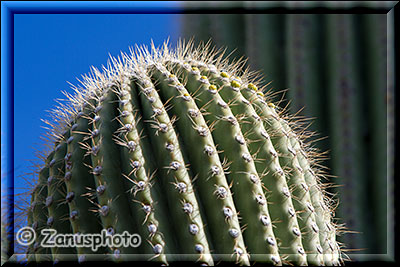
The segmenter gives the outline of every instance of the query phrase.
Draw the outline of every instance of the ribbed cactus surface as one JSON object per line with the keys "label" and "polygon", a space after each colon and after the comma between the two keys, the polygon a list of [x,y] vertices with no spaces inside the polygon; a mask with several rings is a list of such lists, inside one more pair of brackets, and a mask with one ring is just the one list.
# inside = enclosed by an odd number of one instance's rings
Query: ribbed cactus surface
{"label": "ribbed cactus surface", "polygon": [[[325,186],[319,181],[323,173],[318,166],[319,156],[307,146],[299,124],[282,110],[257,86],[262,81],[244,67],[243,61],[230,64],[223,55],[206,45],[194,47],[192,43],[179,42],[174,50],[166,44],[159,48],[139,47],[110,61],[103,71],[93,68],[91,74],[84,76],[74,95],[68,95],[70,102],[55,110],[55,121],[50,133],[52,146],[38,175],[37,185],[32,192],[32,201],[27,213],[29,223],[40,238],[40,230],[50,228],[60,233],[86,234],[98,233],[104,229],[110,234],[127,232],[140,234],[142,241],[139,247],[100,248],[95,253],[89,248],[42,248],[38,239],[28,249],[28,260],[45,261],[44,254],[51,254],[53,262],[65,259],[67,253],[79,262],[101,257],[118,261],[135,259],[160,261],[165,264],[179,260],[197,261],[211,266],[221,261],[233,261],[246,266],[254,262],[267,262],[277,265],[287,264],[304,265],[337,265],[342,263],[340,246],[336,241],[337,228],[334,221],[330,198],[324,192]],[[130,258],[134,254],[140,258]]]}
{"label": "ribbed cactus surface", "polygon": [[[333,176],[331,182],[337,185],[327,190],[332,194],[336,194],[340,200],[336,213],[347,232],[337,239],[346,245],[346,251],[363,261],[362,254],[384,254],[391,251],[391,244],[395,240],[387,234],[392,231],[392,188],[393,180],[392,169],[393,127],[393,108],[392,63],[394,47],[391,35],[394,20],[388,11],[378,14],[316,14],[312,14],[312,9],[306,9],[308,3],[330,8],[330,2],[292,1],[271,2],[271,6],[284,5],[289,9],[281,14],[270,14],[267,2],[260,4],[254,1],[237,1],[234,5],[247,7],[237,14],[184,14],[182,33],[187,39],[193,36],[198,40],[211,40],[218,45],[224,44],[234,57],[238,57],[244,54],[249,58],[248,65],[252,70],[262,70],[270,90],[280,94],[292,112],[297,112],[298,116],[315,117],[308,129],[320,133],[309,140],[315,140],[314,146],[324,151],[328,151],[324,164]],[[304,8],[306,14],[293,14],[291,8]],[[340,13],[346,13],[346,6],[337,2],[338,6],[344,8]],[[362,1],[349,3],[349,5],[363,5]],[[384,8],[383,2],[378,3],[379,8]],[[222,6],[215,1],[215,7]]]}

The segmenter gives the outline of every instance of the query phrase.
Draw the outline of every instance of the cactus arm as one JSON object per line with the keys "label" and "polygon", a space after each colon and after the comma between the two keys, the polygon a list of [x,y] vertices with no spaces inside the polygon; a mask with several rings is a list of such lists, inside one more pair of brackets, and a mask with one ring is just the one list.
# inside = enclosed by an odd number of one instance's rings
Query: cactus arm
{"label": "cactus arm", "polygon": [[[185,33],[183,35],[188,39],[195,37],[194,41],[195,40],[206,40],[210,39],[211,35],[210,36],[211,26],[212,14],[189,14],[182,19],[184,19],[184,23],[182,23],[183,29],[181,30]],[[197,29],[196,30],[195,34],[193,34],[193,29]],[[206,5],[206,2],[204,2],[204,5]]]}
{"label": "cactus arm", "polygon": [[[142,116],[144,120],[148,125],[148,134],[159,166],[164,166],[160,169],[162,180],[161,182],[167,195],[171,216],[182,223],[174,225],[178,240],[180,252],[184,254],[195,255],[196,251],[195,248],[198,243],[204,248],[197,260],[209,264],[213,263],[210,256],[209,247],[205,233],[204,225],[201,217],[198,203],[192,187],[192,182],[185,163],[173,125],[153,84],[148,76],[144,76],[136,81],[138,92],[139,93],[143,112]],[[192,211],[185,213],[183,208],[190,203]],[[161,110],[161,114],[154,117],[154,110]],[[185,185],[181,191],[178,185]],[[173,149],[169,147],[172,143]]]}
{"label": "cactus arm", "polygon": [[[287,78],[289,90],[287,91],[290,102],[290,108],[293,114],[300,110],[300,115],[304,115],[308,117],[313,117],[313,122],[309,129],[318,132],[320,136],[328,136],[327,131],[329,120],[322,119],[328,117],[327,105],[328,99],[327,94],[327,90],[322,90],[326,85],[324,81],[324,68],[319,68],[324,64],[323,60],[325,59],[324,50],[318,48],[324,45],[324,38],[322,38],[323,24],[323,17],[320,15],[288,14],[286,22],[287,58]],[[323,150],[328,150],[328,139],[318,140],[318,147]]]}
{"label": "cactus arm", "polygon": [[[329,72],[328,91],[330,104],[329,106],[330,118],[332,158],[332,169],[337,171],[333,174],[338,176],[337,182],[342,185],[336,192],[340,198],[342,203],[347,203],[346,206],[340,204],[337,209],[337,214],[341,217],[347,219],[343,222],[348,230],[355,231],[365,231],[363,221],[368,221],[368,213],[366,213],[364,204],[369,202],[368,194],[364,193],[367,187],[366,179],[367,175],[366,171],[362,164],[366,159],[366,151],[364,150],[362,128],[364,127],[360,108],[363,91],[359,79],[359,72],[360,68],[357,64],[355,56],[355,16],[330,14],[327,18],[326,25],[328,34],[327,39],[328,46],[327,48],[330,64],[326,67]],[[360,248],[365,242],[365,235],[361,234],[348,234],[342,239],[349,248]]]}
{"label": "cactus arm", "polygon": [[[164,101],[170,100],[172,107],[171,112],[175,114],[182,114],[176,125],[184,144],[194,144],[197,148],[191,147],[188,155],[194,173],[196,173],[196,184],[204,210],[208,225],[210,225],[209,231],[211,232],[212,245],[214,246],[214,253],[228,255],[239,249],[245,252],[246,250],[243,239],[241,235],[234,240],[229,234],[229,229],[240,229],[237,213],[227,181],[224,173],[222,164],[218,157],[215,145],[210,135],[200,135],[198,131],[199,127],[204,127],[208,133],[209,130],[203,116],[193,100],[184,86],[179,82],[175,76],[165,69],[163,70],[157,69],[153,76],[155,80],[160,81],[160,95]],[[219,198],[215,196],[215,190],[220,187],[227,188],[227,196],[224,198]],[[249,263],[245,261],[241,263]]]}
{"label": "cactus arm", "polygon": [[[194,95],[197,105],[205,109],[207,113],[204,116],[209,126],[213,125],[212,134],[213,138],[222,152],[219,157],[223,160],[225,156],[230,164],[228,178],[229,182],[232,183],[232,189],[235,193],[234,198],[235,203],[242,219],[242,225],[246,225],[246,229],[244,232],[244,238],[250,252],[256,254],[269,254],[268,259],[263,259],[271,262],[280,263],[280,258],[277,249],[277,245],[271,224],[265,225],[262,221],[263,216],[269,217],[268,209],[264,194],[260,183],[255,181],[260,181],[252,159],[247,148],[247,145],[243,145],[236,140],[242,136],[240,128],[229,107],[223,100],[218,92],[209,92],[209,83],[207,77],[200,76],[200,71],[194,66],[189,70],[183,68],[183,71],[187,77],[188,81],[187,86],[189,92]],[[263,236],[256,240],[251,238],[252,235]]]}
{"label": "cactus arm", "polygon": [[[48,194],[45,202],[48,210],[48,216],[47,225],[56,230],[59,234],[71,232],[71,225],[68,219],[69,209],[65,199],[66,195],[66,189],[64,181],[63,181],[66,168],[64,161],[67,149],[67,141],[71,135],[67,130],[61,138],[60,143],[56,146],[54,156],[49,164],[49,175],[47,183]],[[63,254],[75,254],[76,250],[72,248],[52,247],[51,250],[53,258],[53,261],[59,261],[63,259]]]}
{"label": "cactus arm", "polygon": [[[215,44],[219,46],[227,45],[227,49],[228,53],[232,53],[230,57],[233,60],[238,59],[245,54],[245,15],[243,14],[211,14],[207,17],[210,19],[210,31],[213,38]],[[226,26],[229,25],[229,27]]]}
{"label": "cactus arm", "polygon": [[247,48],[247,54],[249,54],[256,50],[257,55],[250,59],[251,66],[255,65],[254,69],[261,70],[266,76],[266,80],[271,81],[274,86],[277,90],[286,89],[288,85],[286,81],[286,67],[284,58],[286,57],[284,48],[285,46],[285,26],[286,22],[284,18],[288,15],[274,14],[250,14],[253,18],[248,20],[247,22],[252,29],[253,35],[250,37],[254,39]]}
{"label": "cactus arm", "polygon": [[[143,249],[142,253],[149,254],[156,254],[149,258],[168,264],[164,250],[160,253],[156,253],[153,248],[158,244],[165,248],[165,243],[163,238],[163,234],[159,229],[159,220],[156,219],[158,212],[155,207],[153,198],[151,192],[151,182],[146,169],[147,161],[145,161],[146,157],[143,156],[137,124],[135,117],[133,102],[134,89],[132,88],[130,79],[125,75],[121,82],[121,87],[116,90],[119,100],[119,118],[121,129],[127,125],[131,125],[133,130],[126,132],[117,132],[117,144],[121,145],[121,157],[126,160],[122,161],[123,174],[129,182],[127,186],[133,214],[136,214],[136,227],[140,233],[140,235],[143,239],[147,236],[149,243],[142,245]],[[148,205],[154,207],[149,213],[143,210],[143,205]],[[140,163],[136,166],[134,163]]]}
{"label": "cactus arm", "polygon": [[367,62],[366,78],[365,85],[367,90],[368,121],[373,122],[368,125],[371,129],[371,143],[369,153],[374,156],[374,160],[368,161],[371,172],[371,187],[373,190],[371,195],[374,214],[370,217],[374,222],[374,228],[368,231],[374,232],[375,239],[371,238],[369,247],[371,252],[380,253],[386,253],[388,241],[387,243],[388,204],[387,187],[389,176],[385,179],[387,172],[387,150],[382,148],[393,145],[388,143],[387,136],[388,130],[383,130],[388,128],[388,117],[387,112],[390,99],[388,94],[389,82],[387,75],[388,70],[387,61],[391,59],[387,54],[389,44],[387,38],[387,28],[391,23],[387,23],[387,14],[369,14],[363,16],[363,24],[365,35],[365,48],[368,53],[365,53]]}
{"label": "cactus arm", "polygon": [[288,14],[286,20],[287,56],[287,75],[289,88],[288,95],[291,100],[291,109],[294,111],[300,110],[304,107],[311,110],[321,110],[315,108],[314,105],[318,105],[321,99],[320,95],[322,90],[317,85],[318,79],[320,79],[320,75],[316,75],[313,71],[317,71],[316,65],[318,57],[315,55],[318,51],[315,46],[319,45],[318,40],[314,40],[316,36],[313,32],[316,22],[314,22],[316,15],[292,14]]}

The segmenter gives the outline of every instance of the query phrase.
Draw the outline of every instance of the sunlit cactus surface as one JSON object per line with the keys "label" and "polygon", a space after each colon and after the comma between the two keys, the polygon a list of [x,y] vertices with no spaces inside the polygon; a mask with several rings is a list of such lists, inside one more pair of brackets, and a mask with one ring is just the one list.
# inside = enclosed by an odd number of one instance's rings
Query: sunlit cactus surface
{"label": "sunlit cactus surface", "polygon": [[[224,260],[248,266],[254,262],[265,262],[277,265],[287,264],[304,265],[342,265],[342,252],[336,238],[341,229],[334,220],[335,202],[325,193],[326,185],[325,173],[321,165],[324,156],[307,143],[305,120],[290,115],[265,91],[261,74],[248,71],[244,60],[229,61],[222,51],[210,47],[209,43],[194,47],[193,42],[181,42],[173,49],[166,43],[160,47],[138,47],[111,60],[102,70],[93,68],[90,74],[84,75],[79,86],[74,86],[74,94],[65,93],[68,99],[52,111],[53,120],[49,121],[48,148],[43,154],[43,163],[38,169],[36,186],[31,191],[31,203],[27,211],[28,224],[35,230],[38,238],[27,250],[28,261],[46,261],[106,259],[114,261],[137,260],[152,260],[166,264],[181,260],[198,262],[205,265],[214,265]],[[59,247],[45,248],[40,245],[42,229],[55,229],[57,233],[82,234],[99,233],[104,229],[109,234],[136,233],[142,238],[138,247],[102,247],[95,251],[88,247]]]}

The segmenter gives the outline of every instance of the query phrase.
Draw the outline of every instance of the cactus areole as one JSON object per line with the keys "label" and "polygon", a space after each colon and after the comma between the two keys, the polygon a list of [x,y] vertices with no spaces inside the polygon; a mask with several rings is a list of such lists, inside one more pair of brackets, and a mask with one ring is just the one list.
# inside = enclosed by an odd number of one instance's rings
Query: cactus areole
{"label": "cactus areole", "polygon": [[[158,261],[165,264],[179,260],[199,262],[205,265],[213,265],[221,261],[230,261],[249,266],[253,262],[265,262],[276,265],[338,265],[343,263],[341,250],[336,238],[339,229],[334,223],[332,201],[323,190],[327,187],[320,181],[324,174],[318,167],[318,154],[306,143],[300,122],[285,114],[260,87],[262,80],[254,73],[249,71],[242,60],[230,63],[220,50],[211,49],[209,43],[194,47],[193,42],[180,42],[173,50],[167,43],[157,48],[152,44],[150,49],[143,46],[132,49],[130,55],[123,53],[117,58],[112,58],[102,70],[92,68],[91,74],[84,75],[79,86],[74,86],[75,94],[67,94],[69,101],[54,110],[49,135],[50,150],[45,152],[43,164],[38,171],[37,184],[31,192],[31,204],[27,212],[28,223],[35,231],[38,239],[27,248],[27,258],[33,261],[45,261],[107,259],[115,261],[144,260]],[[95,250],[86,246],[42,246],[43,229],[53,229],[59,234],[87,235],[105,233],[109,236],[127,234],[140,236],[138,245],[120,246],[110,243]]]}

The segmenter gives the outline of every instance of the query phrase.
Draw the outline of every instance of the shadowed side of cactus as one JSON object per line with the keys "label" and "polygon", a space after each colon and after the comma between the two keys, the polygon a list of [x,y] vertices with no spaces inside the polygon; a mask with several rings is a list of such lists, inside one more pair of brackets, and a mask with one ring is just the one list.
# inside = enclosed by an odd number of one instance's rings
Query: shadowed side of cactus
{"label": "shadowed side of cactus", "polygon": [[333,215],[333,211],[318,169],[319,155],[311,152],[301,132],[301,124],[272,103],[272,99],[256,86],[262,82],[239,61],[231,63],[207,43],[195,48],[192,42],[179,42],[175,50],[166,44],[159,48],[136,47],[130,54],[111,59],[102,72],[93,67],[91,75],[84,75],[80,87],[75,87],[75,95],[66,94],[70,101],[55,111],[55,122],[51,130],[53,149],[48,155],[39,172],[37,186],[31,191],[32,201],[27,213],[30,225],[36,230],[53,229],[59,233],[86,234],[104,231],[108,234],[138,233],[142,241],[139,246],[118,247],[114,246],[103,247],[94,252],[87,248],[53,248],[46,250],[36,243],[27,252],[29,259],[34,255],[38,261],[43,252],[50,253],[53,261],[68,259],[83,261],[100,258],[118,261],[138,259],[159,261],[165,264],[181,260],[197,261],[203,264],[212,265],[221,261],[232,261],[244,265],[254,262],[266,262],[276,265],[288,264],[337,265],[342,264],[342,253],[336,239],[338,232]]}

